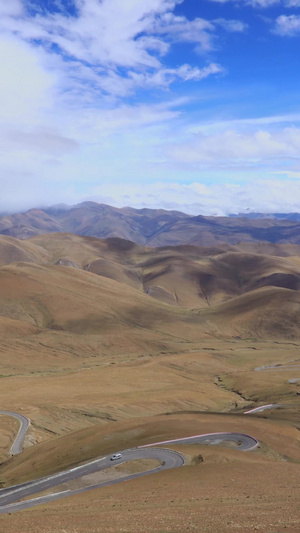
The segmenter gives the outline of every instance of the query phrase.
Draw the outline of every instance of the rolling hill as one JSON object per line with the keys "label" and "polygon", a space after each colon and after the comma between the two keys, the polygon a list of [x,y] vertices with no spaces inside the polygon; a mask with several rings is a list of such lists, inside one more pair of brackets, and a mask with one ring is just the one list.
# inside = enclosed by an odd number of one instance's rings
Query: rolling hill
{"label": "rolling hill", "polygon": [[[195,339],[207,334],[230,335],[255,336],[298,337],[298,299],[300,292],[300,247],[293,245],[259,245],[249,244],[234,246],[206,247],[184,246],[153,248],[141,246],[132,242],[116,238],[102,239],[60,233],[36,236],[25,241],[2,236],[0,240],[0,255],[2,265],[0,269],[0,294],[1,316],[8,320],[15,320],[19,331],[26,331],[19,323],[24,323],[33,328],[89,334],[110,334],[114,331],[128,335],[132,327],[136,333],[142,327],[153,335],[153,331],[174,335],[180,330],[179,337]],[[291,327],[282,327],[289,322]]]}

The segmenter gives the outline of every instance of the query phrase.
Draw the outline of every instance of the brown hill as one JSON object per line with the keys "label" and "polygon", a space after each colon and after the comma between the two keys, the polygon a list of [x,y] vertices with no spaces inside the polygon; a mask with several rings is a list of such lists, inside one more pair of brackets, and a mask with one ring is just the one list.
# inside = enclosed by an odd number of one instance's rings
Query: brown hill
{"label": "brown hill", "polygon": [[295,291],[290,289],[270,287],[261,289],[254,290],[248,293],[225,302],[214,308],[200,313],[216,334],[228,335],[229,337],[273,339],[299,339],[300,323],[300,291]]}
{"label": "brown hill", "polygon": [[[259,247],[251,253],[245,253],[242,246],[235,247],[226,245],[212,248],[185,246],[154,248],[144,247],[119,239],[105,239],[85,238],[74,235],[53,234],[44,236],[38,236],[28,241],[50,254],[52,263],[73,266],[101,276],[110,278],[144,292],[152,297],[170,304],[192,309],[209,306],[260,287],[269,286],[285,287],[297,290],[300,286],[300,247],[295,246],[265,245],[276,247],[271,250]],[[287,256],[291,252],[293,256]]]}
{"label": "brown hill", "polygon": [[[0,271],[1,305],[1,315],[12,320],[24,322],[35,327],[89,334],[118,331],[129,332],[131,328],[145,328],[150,331],[158,330],[165,333],[177,334],[176,324],[180,323],[180,336],[194,337],[213,330],[208,324],[214,323],[222,336],[225,330],[236,336],[238,326],[229,327],[229,319],[234,309],[238,309],[236,318],[232,319],[234,324],[243,323],[241,331],[250,336],[271,334],[290,337],[295,335],[296,320],[293,309],[300,290],[300,248],[295,246],[276,245],[252,246],[253,253],[244,252],[245,245],[208,248],[189,246],[154,248],[140,246],[131,242],[113,238],[104,240],[67,234],[50,234],[37,236],[24,242],[8,237],[2,237],[0,241],[0,254],[3,266]],[[270,312],[270,308],[275,305],[275,296],[282,299],[277,311]],[[291,328],[278,328],[277,323],[290,321]],[[264,324],[260,333],[255,319]],[[204,311],[198,315],[194,313],[201,309],[207,309],[207,317]],[[189,314],[181,308],[194,311]],[[219,318],[224,314],[224,322]],[[269,317],[265,323],[263,316]],[[24,262],[14,262],[20,259]]]}
{"label": "brown hill", "polygon": [[38,234],[56,232],[62,231],[62,228],[59,222],[50,216],[46,212],[36,209],[31,209],[25,213],[9,215],[11,216],[0,217],[0,233],[4,235],[10,235],[10,236],[22,239],[26,239]]}
{"label": "brown hill", "polygon": [[0,240],[0,256],[2,265],[20,261],[46,265],[68,266],[89,272],[134,288],[158,300],[174,305],[191,309],[195,309],[214,305],[226,300],[258,288],[270,286],[287,288],[295,290],[300,289],[300,247],[294,245],[246,244],[235,246],[224,245],[211,248],[188,246],[153,248],[140,246],[131,242],[115,238],[104,240],[67,234],[50,234],[37,236],[32,239],[24,241],[2,236]]}
{"label": "brown hill", "polygon": [[49,253],[44,249],[27,240],[27,241],[15,239],[15,238],[3,236],[0,235],[0,266],[3,266],[12,263],[20,261],[35,263],[50,261],[51,257]]}
{"label": "brown hill", "polygon": [[48,329],[68,331],[74,333],[94,334],[98,335],[118,331],[130,331],[134,336],[134,329],[142,328],[172,333],[176,327],[176,323],[180,322],[183,332],[185,328],[184,324],[199,322],[196,316],[186,311],[157,302],[141,292],[121,283],[77,269],[58,266],[49,266],[24,263],[11,264],[0,269],[0,301],[1,315],[7,319],[19,321],[32,325],[41,330]]}

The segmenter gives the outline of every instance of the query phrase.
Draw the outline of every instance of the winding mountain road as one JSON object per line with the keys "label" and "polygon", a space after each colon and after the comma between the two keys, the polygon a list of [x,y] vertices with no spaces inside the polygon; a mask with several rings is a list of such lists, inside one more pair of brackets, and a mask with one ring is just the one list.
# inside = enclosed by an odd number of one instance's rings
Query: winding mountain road
{"label": "winding mountain road", "polygon": [[[158,472],[167,469],[180,467],[184,465],[184,459],[181,454],[173,450],[156,447],[162,445],[185,444],[217,445],[228,442],[235,443],[239,451],[249,451],[257,447],[258,441],[249,435],[238,433],[227,432],[219,433],[204,434],[153,443],[122,451],[122,458],[115,462],[111,461],[109,457],[103,457],[88,463],[53,475],[0,490],[0,514],[13,512],[68,496],[85,492],[98,488],[122,482]],[[155,459],[161,464],[153,469],[107,481],[94,484],[74,490],[66,490],[22,501],[20,500],[53,488],[75,479],[107,469],[117,464],[125,463],[137,459]],[[29,419],[22,415],[8,411],[0,411],[0,415],[7,415],[17,418],[20,423],[20,428],[10,451],[11,455],[21,454],[24,439],[30,423]],[[299,368],[299,363],[291,365],[273,365],[255,368],[256,371],[288,370]],[[281,404],[269,404],[246,411],[245,414],[256,413],[269,409],[285,407]],[[295,378],[289,382],[296,382],[299,378]]]}
{"label": "winding mountain road", "polygon": [[252,450],[257,447],[258,441],[252,437],[248,435],[240,433],[226,432],[222,432],[220,433],[215,433],[203,434],[184,438],[178,439],[169,440],[147,445],[141,446],[138,448],[143,448],[155,446],[165,444],[190,444],[213,445],[219,445],[225,442],[235,442],[240,451],[248,451]]}
{"label": "winding mountain road", "polygon": [[287,406],[284,404],[269,404],[254,408],[243,413],[246,414],[257,413],[262,412],[266,410],[276,409],[279,408],[283,408]]}
{"label": "winding mountain road", "polygon": [[[296,360],[294,360],[289,363],[281,364],[276,364],[254,368],[254,371],[262,372],[271,371],[291,371],[300,369],[300,363]],[[269,409],[288,408],[292,406],[288,404],[267,404],[244,412],[244,414],[249,414],[262,412]],[[294,384],[300,381],[300,378],[292,378],[287,381],[291,384]],[[289,364],[291,363],[297,363],[295,364]]]}
{"label": "winding mountain road", "polygon": [[13,417],[17,419],[20,423],[20,427],[18,433],[10,450],[10,455],[15,455],[21,453],[23,444],[28,428],[30,424],[30,420],[26,417],[20,414],[8,411],[0,411],[0,415],[5,415]]}
{"label": "winding mountain road", "polygon": [[[10,513],[29,508],[39,504],[46,503],[60,498],[85,492],[98,488],[134,479],[168,469],[184,466],[184,459],[182,455],[174,450],[159,448],[155,446],[170,444],[192,444],[217,445],[226,442],[234,442],[240,451],[248,451],[253,449],[258,445],[258,441],[249,435],[228,432],[224,433],[205,434],[144,445],[137,448],[123,450],[121,459],[113,462],[109,457],[103,457],[83,465],[49,476],[0,490],[0,513]],[[107,481],[94,484],[74,490],[67,490],[21,501],[20,500],[53,488],[75,479],[110,468],[116,464],[125,463],[137,459],[153,459],[159,461],[160,465],[153,469]],[[7,411],[1,411],[0,414],[4,414],[18,418],[21,423],[21,427],[13,446],[17,443],[16,450],[22,446],[26,424],[28,429],[29,422],[27,418]]]}

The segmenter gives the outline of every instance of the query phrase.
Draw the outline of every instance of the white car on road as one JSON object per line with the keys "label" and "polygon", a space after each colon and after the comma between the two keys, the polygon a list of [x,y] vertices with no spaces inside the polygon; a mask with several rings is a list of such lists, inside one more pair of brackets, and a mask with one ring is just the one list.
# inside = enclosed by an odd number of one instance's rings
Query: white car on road
{"label": "white car on road", "polygon": [[111,461],[116,460],[122,458],[122,454],[120,453],[115,453],[117,454],[113,454],[110,459]]}

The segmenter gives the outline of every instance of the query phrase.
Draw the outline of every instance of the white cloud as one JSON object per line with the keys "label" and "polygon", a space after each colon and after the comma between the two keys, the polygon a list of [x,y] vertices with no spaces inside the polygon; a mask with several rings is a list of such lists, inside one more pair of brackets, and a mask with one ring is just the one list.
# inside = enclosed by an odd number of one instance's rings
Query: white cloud
{"label": "white cloud", "polygon": [[223,4],[231,2],[232,3],[240,4],[249,5],[253,7],[260,7],[265,8],[277,4],[281,2],[281,0],[210,0],[210,1]]}
{"label": "white cloud", "polygon": [[[222,214],[242,211],[245,207],[262,211],[299,211],[300,179],[296,185],[293,181],[300,177],[300,129],[293,127],[280,127],[297,116],[267,117],[249,121],[233,121],[231,130],[226,123],[217,125],[217,133],[204,126],[201,134],[187,128],[185,142],[178,142],[183,133],[180,113],[175,109],[182,101],[167,104],[130,106],[124,105],[97,113],[92,110],[83,109],[81,114],[74,117],[63,115],[60,120],[66,123],[63,136],[55,127],[55,120],[51,130],[42,129],[14,131],[0,141],[2,149],[2,182],[0,210],[30,207],[61,202],[76,203],[89,198],[119,206],[130,205],[137,207],[163,207],[169,209],[177,209],[196,214]],[[279,174],[291,179],[280,183]],[[253,183],[253,177],[266,177],[264,181],[257,179]],[[210,181],[219,183],[209,185]]]}
{"label": "white cloud", "polygon": [[205,78],[212,74],[215,74],[223,72],[222,66],[212,63],[206,67],[202,69],[196,68],[192,68],[187,64],[183,65],[174,72],[181,78],[185,81],[194,79],[195,80],[200,80]]}
{"label": "white cloud", "polygon": [[18,16],[23,14],[24,12],[23,5],[21,1],[22,0],[10,0],[8,1],[2,1],[0,4],[0,15],[3,16]]}
{"label": "white cloud", "polygon": [[209,174],[201,174],[196,181],[189,184],[181,184],[174,181],[160,181],[149,183],[142,183],[128,184],[125,189],[121,182],[112,181],[105,184],[91,186],[88,192],[78,192],[72,184],[66,185],[63,191],[59,195],[50,189],[45,199],[45,185],[37,183],[24,172],[22,176],[23,181],[18,188],[19,194],[23,196],[23,202],[14,194],[15,190],[11,174],[3,183],[1,193],[10,200],[4,204],[1,202],[0,209],[16,211],[32,207],[49,205],[61,202],[72,204],[87,200],[91,200],[106,203],[120,207],[128,205],[138,208],[155,208],[174,209],[195,215],[211,215],[220,216],[232,213],[252,212],[271,213],[280,212],[285,213],[300,212],[300,171],[289,180],[287,172],[286,179],[282,179],[283,175],[279,176],[275,173],[265,178],[250,179],[242,184],[231,183],[229,178],[221,183],[209,184]]}
{"label": "white cloud", "polygon": [[294,36],[299,33],[300,33],[300,15],[280,15],[276,20],[274,31],[276,33],[279,35],[286,36]]}
{"label": "white cloud", "polygon": [[257,127],[266,129],[270,129],[270,127],[289,127],[290,123],[294,125],[300,122],[300,113],[293,113],[293,114],[256,117],[238,119],[224,120],[215,120],[208,122],[195,123],[191,122],[186,129],[187,134],[192,135],[198,134],[211,135],[218,133],[229,131],[238,131],[243,132],[248,131],[252,131]]}
{"label": "white cloud", "polygon": [[185,64],[175,69],[173,68],[162,68],[158,70],[153,74],[140,74],[132,72],[128,75],[132,78],[135,86],[149,86],[165,88],[169,87],[170,84],[177,79],[184,81],[192,80],[197,81],[204,79],[213,74],[218,74],[224,72],[223,68],[219,65],[212,62],[209,66],[200,69],[196,67],[192,68],[189,64]]}
{"label": "white cloud", "polygon": [[[43,57],[45,69],[54,68],[59,72],[64,91],[86,93],[88,98],[100,92],[122,97],[143,85],[153,87],[157,81],[157,87],[163,87],[179,79],[184,81],[197,80],[220,71],[205,62],[200,66],[188,66],[191,76],[181,76],[187,65],[178,66],[171,74],[163,63],[163,59],[174,43],[187,42],[195,45],[198,52],[206,52],[214,49],[217,31],[220,26],[230,32],[245,30],[245,25],[239,21],[219,19],[215,21],[209,21],[199,18],[189,20],[183,16],[174,16],[173,9],[183,0],[104,0],[76,0],[77,14],[71,15],[64,9],[54,13],[48,12],[46,6],[34,14],[25,11],[25,0],[11,0],[10,7],[3,8],[3,15],[0,19],[0,35],[13,36],[21,43],[29,43],[39,51],[43,50]],[[203,77],[201,72],[207,72]]]}
{"label": "white cloud", "polygon": [[201,18],[196,18],[193,20],[189,20],[183,16],[176,16],[172,13],[167,13],[155,21],[152,29],[158,34],[164,35],[172,41],[179,42],[187,42],[194,43],[198,46],[196,48],[198,52],[208,51],[214,48],[216,36],[215,35],[216,27],[220,26],[228,32],[241,32],[245,30],[247,25],[238,20],[229,20],[221,18],[209,21]]}
{"label": "white cloud", "polygon": [[1,121],[2,125],[7,121],[17,122],[36,121],[42,108],[48,105],[51,99],[50,93],[56,82],[56,77],[45,70],[41,64],[38,56],[30,45],[25,43],[20,43],[17,39],[10,37],[3,37],[0,41],[0,54],[1,76],[0,91],[1,113]]}
{"label": "white cloud", "polygon": [[[120,66],[130,68],[143,66],[153,68],[159,66],[159,60],[151,51],[157,51],[161,54],[168,52],[169,44],[165,40],[166,36],[172,36],[172,40],[179,41],[185,40],[199,44],[203,43],[203,48],[210,48],[210,36],[208,32],[214,32],[214,26],[210,22],[200,19],[189,21],[184,17],[175,17],[172,12],[174,6],[182,0],[134,0],[130,1],[116,0],[81,0],[77,2],[78,10],[78,16],[72,16],[61,13],[41,15],[10,21],[4,21],[7,27],[25,39],[40,39],[46,42],[56,44],[69,56],[94,65]],[[160,34],[165,38],[159,38]]]}
{"label": "white cloud", "polygon": [[35,152],[44,152],[47,154],[57,156],[61,156],[67,153],[71,153],[79,147],[78,143],[72,139],[67,138],[48,128],[39,127],[32,131],[12,130],[6,132],[6,142],[13,144],[14,148],[27,152],[31,150]]}
{"label": "white cloud", "polygon": [[[114,200],[114,205],[121,207],[128,205],[138,208],[144,207],[174,209],[194,215],[209,215],[220,216],[232,213],[252,212],[271,213],[279,213],[300,212],[300,181],[291,179],[281,180],[274,175],[268,179],[258,179],[250,180],[242,185],[238,185],[230,183],[214,184],[210,185],[199,181],[187,185],[174,182],[165,183],[161,182],[146,185],[140,184],[129,186],[124,194],[122,188],[112,185],[95,188],[92,196],[84,199],[93,199],[100,202],[110,203]],[[207,182],[206,176],[203,175],[202,180]]]}
{"label": "white cloud", "polygon": [[213,23],[203,19],[199,18],[190,21],[185,16],[176,16],[172,13],[168,12],[158,19],[153,21],[153,31],[159,35],[163,35],[175,42],[187,42],[196,43],[199,51],[207,51],[213,48],[214,33],[215,27]]}
{"label": "white cloud", "polygon": [[248,5],[253,7],[262,8],[266,8],[274,6],[279,4],[285,7],[291,8],[292,7],[300,7],[300,0],[209,0],[209,1],[222,4],[229,3],[229,2],[242,5]]}
{"label": "white cloud", "polygon": [[231,166],[239,166],[244,167],[248,165],[256,165],[260,162],[265,162],[271,159],[279,161],[286,158],[295,158],[300,160],[300,130],[294,127],[290,127],[276,132],[272,132],[262,129],[252,132],[242,132],[238,130],[227,130],[223,132],[209,135],[201,134],[197,135],[188,142],[172,145],[168,150],[168,154],[175,160],[185,163],[214,166],[222,165]]}
{"label": "white cloud", "polygon": [[246,4],[248,4],[254,7],[258,7],[267,8],[279,3],[281,1],[279,0],[245,0]]}
{"label": "white cloud", "polygon": [[222,18],[219,18],[214,20],[214,24],[218,25],[222,27],[227,31],[232,32],[236,32],[238,33],[243,32],[248,28],[247,24],[241,21],[237,20],[226,19]]}

